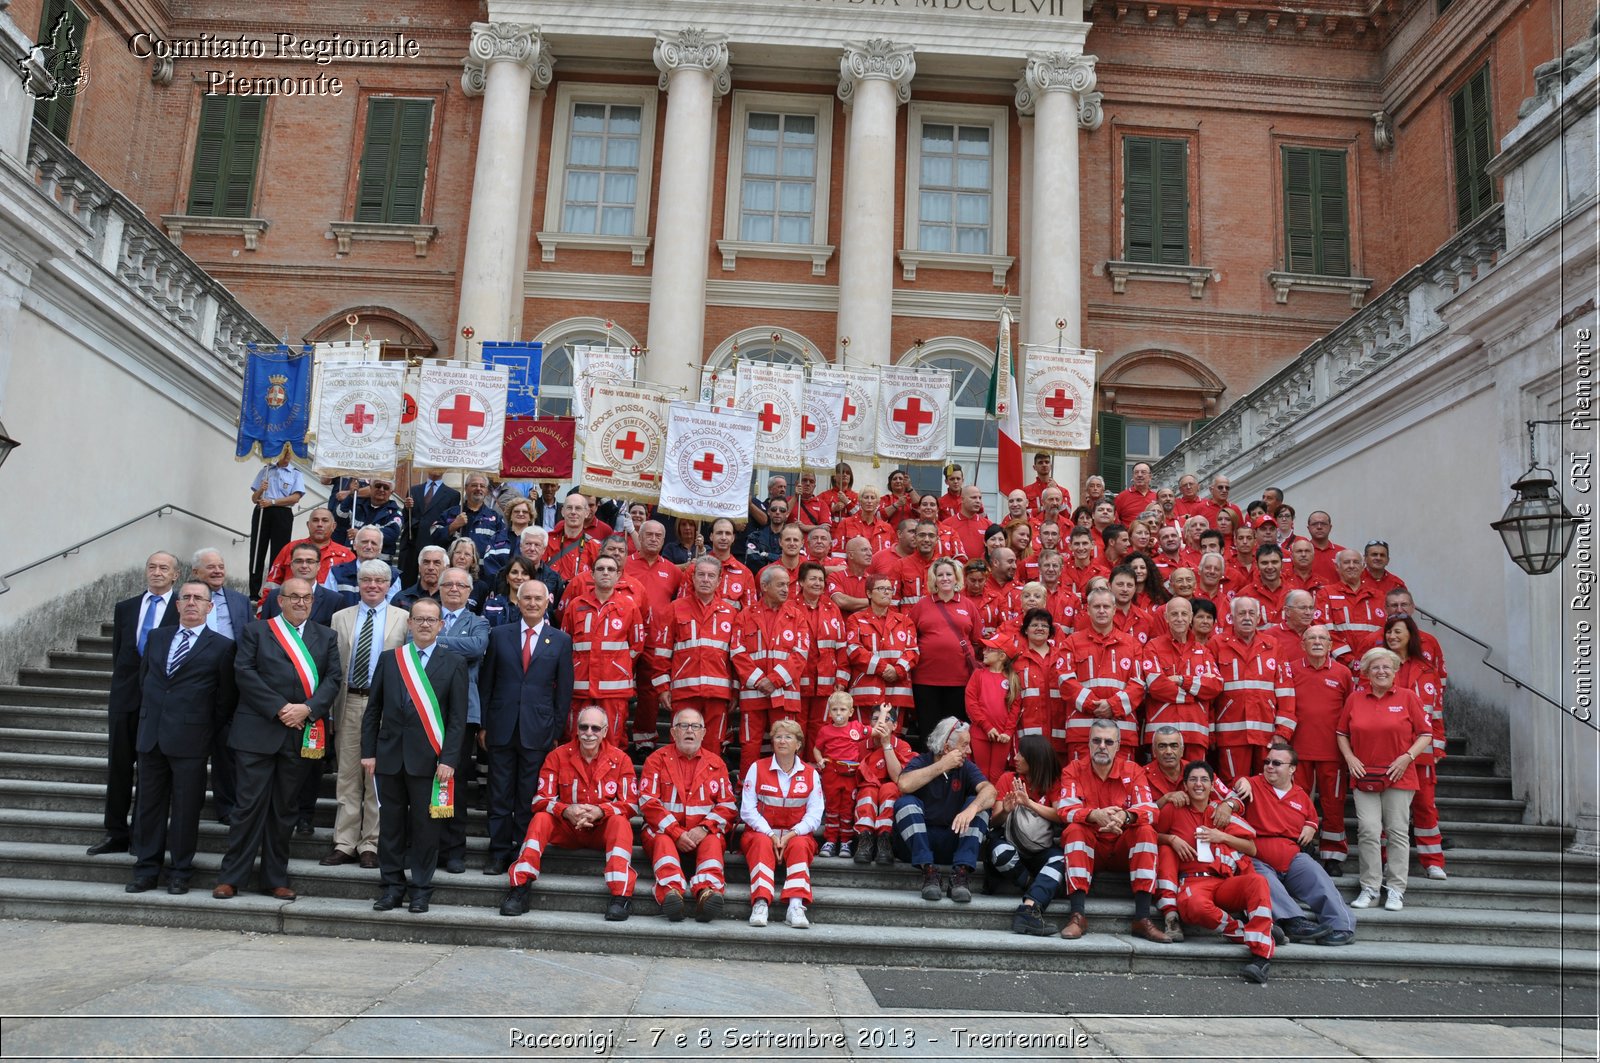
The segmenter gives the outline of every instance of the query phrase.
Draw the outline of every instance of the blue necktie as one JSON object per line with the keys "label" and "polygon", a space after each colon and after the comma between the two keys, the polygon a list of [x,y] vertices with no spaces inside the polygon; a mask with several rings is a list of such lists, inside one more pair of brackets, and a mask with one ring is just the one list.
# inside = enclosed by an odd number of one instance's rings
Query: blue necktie
{"label": "blue necktie", "polygon": [[156,624],[157,613],[163,602],[162,597],[151,595],[137,636],[137,648],[140,655],[144,653],[149,633]]}

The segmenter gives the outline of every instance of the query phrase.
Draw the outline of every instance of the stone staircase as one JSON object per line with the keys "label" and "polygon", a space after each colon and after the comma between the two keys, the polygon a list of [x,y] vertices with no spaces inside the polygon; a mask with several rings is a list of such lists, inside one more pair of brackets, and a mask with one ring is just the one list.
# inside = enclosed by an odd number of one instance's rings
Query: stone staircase
{"label": "stone staircase", "polygon": [[[331,776],[325,778],[314,837],[292,839],[290,873],[300,899],[288,905],[254,893],[221,903],[208,896],[227,838],[206,807],[193,892],[177,898],[162,891],[126,895],[131,857],[84,855],[102,833],[106,698],[111,666],[109,634],[104,630],[0,689],[0,916],[653,955],[871,965],[1075,972],[1232,974],[1243,957],[1239,947],[1194,933],[1182,944],[1159,946],[1125,934],[1131,901],[1120,875],[1103,876],[1089,899],[1090,933],[1078,942],[1017,937],[1008,932],[1015,895],[977,896],[970,905],[923,902],[916,893],[921,876],[903,865],[858,867],[844,860],[819,860],[814,867],[814,928],[802,933],[778,924],[760,931],[745,925],[747,876],[736,846],[729,848],[729,917],[714,925],[666,923],[649,897],[648,862],[636,847],[634,865],[644,870],[630,922],[605,923],[599,854],[552,851],[528,914],[512,920],[497,913],[505,881],[480,875],[486,829],[484,813],[469,806],[469,871],[462,876],[439,873],[430,914],[373,913],[378,875],[351,865],[329,868],[316,863],[329,849],[334,807]],[[1508,778],[1493,775],[1493,761],[1453,742],[1438,787],[1450,879],[1437,883],[1414,869],[1403,912],[1362,911],[1356,943],[1339,949],[1297,944],[1280,951],[1275,976],[1596,985],[1597,888],[1594,859],[1564,853],[1572,836],[1567,828],[1527,825]],[[1354,875],[1340,883],[1353,895]]]}

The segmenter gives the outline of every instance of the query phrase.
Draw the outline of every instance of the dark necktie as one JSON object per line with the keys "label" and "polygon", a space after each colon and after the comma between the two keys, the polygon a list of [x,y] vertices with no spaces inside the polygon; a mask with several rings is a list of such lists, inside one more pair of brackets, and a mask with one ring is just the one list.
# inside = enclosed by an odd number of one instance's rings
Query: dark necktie
{"label": "dark necktie", "polygon": [[370,653],[373,641],[375,610],[369,607],[365,612],[365,617],[352,659],[350,686],[358,690],[364,690],[370,686]]}
{"label": "dark necktie", "polygon": [[167,675],[172,675],[180,666],[186,657],[191,647],[192,633],[187,629],[183,629],[180,634],[179,640],[167,667]]}

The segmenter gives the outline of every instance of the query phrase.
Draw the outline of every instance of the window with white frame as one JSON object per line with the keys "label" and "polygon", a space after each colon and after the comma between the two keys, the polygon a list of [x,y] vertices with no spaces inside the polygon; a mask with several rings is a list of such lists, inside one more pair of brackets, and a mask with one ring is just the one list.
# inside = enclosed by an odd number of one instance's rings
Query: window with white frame
{"label": "window with white frame", "polygon": [[563,83],[557,91],[544,224],[538,235],[545,261],[553,261],[556,248],[563,245],[593,248],[632,249],[636,264],[642,264],[646,247],[657,99],[655,88]]}
{"label": "window with white frame", "polygon": [[1125,483],[1131,483],[1133,466],[1142,462],[1153,466],[1168,454],[1184,439],[1188,426],[1184,423],[1155,422],[1128,419],[1124,425],[1124,465]]}
{"label": "window with white frame", "polygon": [[831,95],[735,92],[733,100],[723,237],[719,244],[727,271],[735,268],[737,257],[812,260],[813,273],[820,275],[834,248],[823,244],[827,236],[833,114]]}
{"label": "window with white frame", "polygon": [[993,271],[996,285],[1003,285],[1013,259],[1006,256],[1008,113],[1003,107],[912,102],[908,107],[908,152],[905,195],[905,247],[900,253],[906,280],[914,280],[919,264],[934,268]]}
{"label": "window with white frame", "polygon": [[570,416],[572,411],[574,372],[574,347],[582,345],[602,345],[606,342],[602,334],[575,333],[562,338],[557,344],[544,344],[541,363],[538,409],[540,416]]}

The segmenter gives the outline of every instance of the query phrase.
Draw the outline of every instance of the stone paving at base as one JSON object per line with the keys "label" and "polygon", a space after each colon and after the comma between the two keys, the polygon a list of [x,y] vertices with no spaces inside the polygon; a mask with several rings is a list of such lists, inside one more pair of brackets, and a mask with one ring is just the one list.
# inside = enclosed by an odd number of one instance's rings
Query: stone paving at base
{"label": "stone paving at base", "polygon": [[[8,920],[0,925],[0,1055],[52,1059],[721,1059],[1116,1060],[1595,1060],[1597,1047],[1593,1000],[1567,1000],[1568,1014],[1477,1022],[1504,998],[1508,1016],[1517,1013],[1517,987],[1439,986],[1489,996],[1462,1021],[1284,1016],[1326,1014],[1318,1000],[1338,1000],[1337,984],[1290,978],[1257,988],[1218,978],[1177,978],[1169,1015],[1041,1014],[1040,985],[958,972],[928,972],[925,989],[875,970],[782,962],[786,928],[773,929],[773,963],[649,958],[479,947],[338,940],[234,932]],[[1052,976],[1074,996],[1100,1004],[1136,981],[1128,976]],[[1225,999],[1231,1014],[1199,1015]]]}

